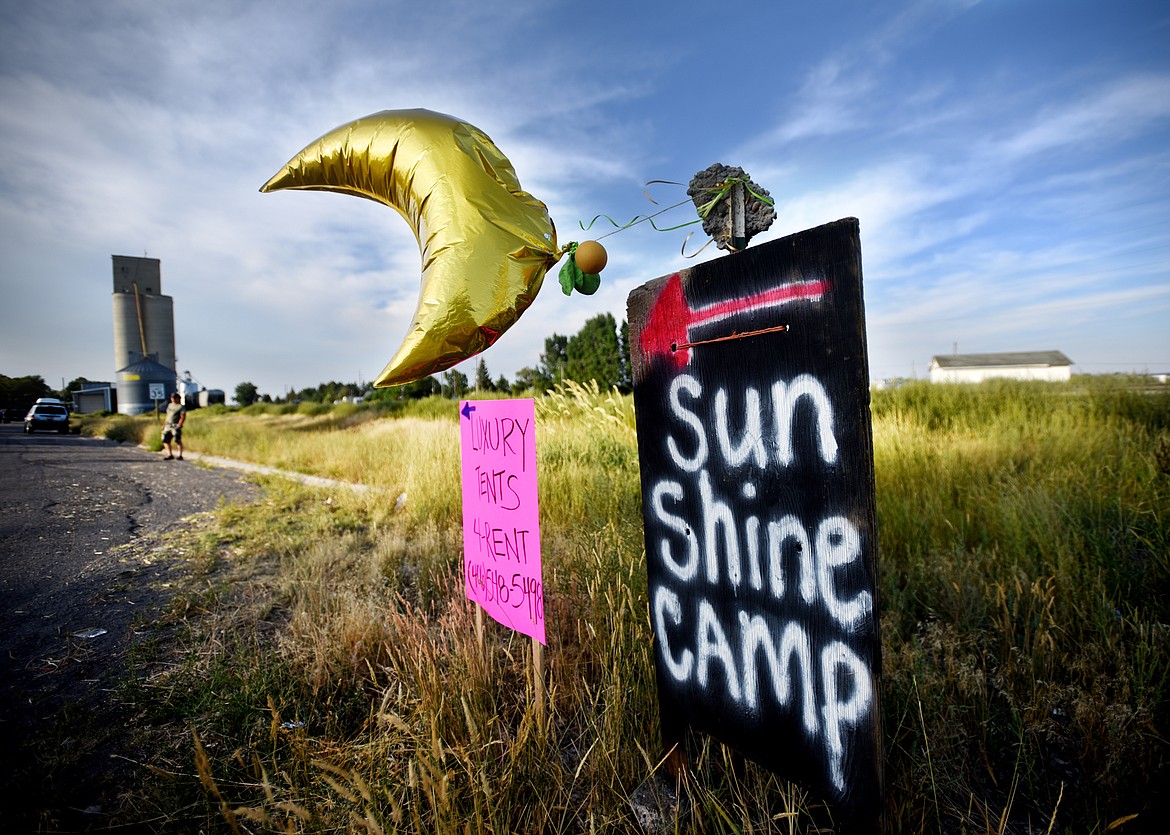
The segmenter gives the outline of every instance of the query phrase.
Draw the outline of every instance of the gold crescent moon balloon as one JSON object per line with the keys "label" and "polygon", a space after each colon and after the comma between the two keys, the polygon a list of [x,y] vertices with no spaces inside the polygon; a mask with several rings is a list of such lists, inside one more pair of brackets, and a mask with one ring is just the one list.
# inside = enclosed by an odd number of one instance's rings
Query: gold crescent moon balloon
{"label": "gold crescent moon balloon", "polygon": [[410,382],[446,369],[490,346],[532,303],[549,268],[559,259],[555,229],[544,204],[521,189],[512,165],[482,131],[452,117],[421,109],[379,112],[338,127],[304,148],[261,188],[262,192],[291,189],[332,191],[364,197],[394,208],[406,219],[419,242],[422,259],[421,287],[417,310],[404,341],[373,384],[380,387]]}

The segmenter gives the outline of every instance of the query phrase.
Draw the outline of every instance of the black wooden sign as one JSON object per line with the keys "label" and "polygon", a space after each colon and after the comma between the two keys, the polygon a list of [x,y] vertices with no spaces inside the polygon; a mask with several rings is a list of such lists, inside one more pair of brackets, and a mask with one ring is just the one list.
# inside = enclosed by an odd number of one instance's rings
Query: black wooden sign
{"label": "black wooden sign", "polygon": [[873,463],[858,221],[845,219],[656,279],[630,293],[628,304],[652,624],[663,737],[666,744],[682,743],[689,728],[708,733],[779,774],[803,783],[841,811],[849,829],[878,829],[881,805],[880,676]]}

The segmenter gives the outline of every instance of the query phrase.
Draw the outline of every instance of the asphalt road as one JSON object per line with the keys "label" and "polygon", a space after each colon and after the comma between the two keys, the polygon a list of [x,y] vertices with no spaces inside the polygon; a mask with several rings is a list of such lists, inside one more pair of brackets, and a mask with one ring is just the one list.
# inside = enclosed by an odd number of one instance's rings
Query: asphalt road
{"label": "asphalt road", "polygon": [[[94,733],[93,723],[117,721],[112,711],[127,646],[151,609],[165,602],[160,579],[175,569],[176,557],[158,544],[158,536],[181,526],[184,516],[214,509],[221,500],[248,500],[260,492],[239,472],[174,461],[129,445],[71,435],[25,434],[18,423],[0,425],[0,829],[12,831],[4,822],[39,820],[38,827],[78,812],[100,819],[103,797],[114,796],[118,776],[107,751],[84,745],[77,735]],[[63,746],[82,752],[75,756],[47,756],[45,751]],[[146,543],[141,549],[118,547]]]}

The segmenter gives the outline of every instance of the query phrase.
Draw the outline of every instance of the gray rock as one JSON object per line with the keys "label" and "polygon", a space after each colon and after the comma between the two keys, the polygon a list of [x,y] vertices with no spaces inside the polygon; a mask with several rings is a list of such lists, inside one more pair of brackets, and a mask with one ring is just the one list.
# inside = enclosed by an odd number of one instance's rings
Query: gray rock
{"label": "gray rock", "polygon": [[[694,175],[687,192],[698,210],[718,195],[721,186],[730,178],[745,178],[750,191],[745,189],[745,234],[748,241],[755,235],[767,230],[775,220],[776,212],[773,206],[751,193],[771,199],[771,194],[767,190],[750,180],[742,168],[717,163]],[[712,238],[720,249],[732,249],[730,235],[730,193],[711,209],[703,221],[703,230]]]}
{"label": "gray rock", "polygon": [[676,831],[676,824],[687,814],[686,795],[681,790],[676,780],[667,774],[659,772],[653,775],[633,792],[630,801],[635,817],[642,829],[650,835],[663,835]]}

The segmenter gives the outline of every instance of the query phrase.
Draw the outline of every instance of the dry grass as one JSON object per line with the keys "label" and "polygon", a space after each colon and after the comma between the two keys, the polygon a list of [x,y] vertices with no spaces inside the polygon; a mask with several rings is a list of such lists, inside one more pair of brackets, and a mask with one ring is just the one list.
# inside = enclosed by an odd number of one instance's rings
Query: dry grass
{"label": "dry grass", "polygon": [[[224,510],[203,585],[214,588],[184,670],[171,678],[173,714],[196,729],[187,754],[199,763],[201,808],[184,825],[237,831],[504,832],[636,832],[629,795],[658,765],[657,725],[632,409],[629,398],[577,386],[538,401],[538,446],[546,587],[548,716],[536,713],[530,642],[489,623],[483,649],[476,640],[475,613],[459,592],[461,544],[455,404],[429,403],[412,416],[192,414],[187,430],[192,448],[373,485],[369,496],[331,494],[269,481],[266,503]],[[889,826],[895,832],[1155,832],[1167,793],[1167,624],[1170,620],[1170,474],[1157,456],[1170,436],[1170,398],[1091,386],[912,387],[875,395],[873,406],[878,495]],[[694,808],[680,832],[812,832],[828,820],[812,799],[713,743],[698,745],[686,788]]]}

